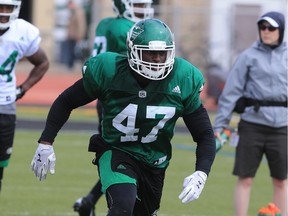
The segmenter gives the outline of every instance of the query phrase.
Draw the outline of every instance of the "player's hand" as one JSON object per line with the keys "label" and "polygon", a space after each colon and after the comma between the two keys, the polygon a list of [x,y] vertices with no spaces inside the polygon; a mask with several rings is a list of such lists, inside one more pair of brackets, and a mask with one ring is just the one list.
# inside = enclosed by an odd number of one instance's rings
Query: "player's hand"
{"label": "player's hand", "polygon": [[203,189],[207,178],[207,174],[201,171],[196,171],[191,175],[185,178],[183,184],[183,190],[179,196],[179,199],[185,204],[194,200],[197,199],[200,195]]}
{"label": "player's hand", "polygon": [[47,175],[48,169],[52,175],[53,174],[55,173],[55,166],[56,158],[53,147],[54,146],[50,145],[42,144],[40,143],[36,151],[31,163],[31,168],[34,173],[36,177],[39,181],[45,180]]}
{"label": "player's hand", "polygon": [[215,132],[214,135],[216,139],[221,140],[222,140],[221,136],[221,132]]}
{"label": "player's hand", "polygon": [[19,86],[17,86],[16,91],[16,102],[19,98],[20,99],[24,96],[26,92],[21,85]]}

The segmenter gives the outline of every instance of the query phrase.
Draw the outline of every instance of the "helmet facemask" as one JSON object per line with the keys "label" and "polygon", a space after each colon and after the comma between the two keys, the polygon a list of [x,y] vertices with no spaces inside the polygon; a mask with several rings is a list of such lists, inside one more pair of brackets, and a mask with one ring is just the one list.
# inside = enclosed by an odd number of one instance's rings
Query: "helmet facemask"
{"label": "helmet facemask", "polygon": [[[137,22],[143,19],[150,18],[152,18],[154,15],[154,10],[151,6],[152,4],[152,0],[114,0],[113,3],[113,8],[116,13],[118,16],[122,16],[134,22]],[[144,4],[144,7],[135,7],[135,4]]]}
{"label": "helmet facemask", "polygon": [[[163,30],[158,28],[159,31],[167,33],[167,37],[160,36],[158,39],[164,39],[162,40],[157,40],[158,33],[156,28],[156,32],[154,32],[155,40],[149,40],[153,38],[146,38],[145,34],[149,34],[149,31],[144,33],[145,30],[139,30],[136,24],[132,28],[128,33],[127,38],[128,54],[129,64],[132,69],[139,74],[144,77],[151,80],[161,80],[165,78],[172,71],[174,62],[175,54],[175,45],[173,35],[168,27],[163,22]],[[166,52],[166,58],[164,62],[158,62],[160,63],[152,62],[148,62],[143,59],[143,51],[147,51],[156,52]],[[141,42],[139,45],[137,40],[138,36]],[[151,20],[156,20],[155,18]],[[153,27],[151,30],[153,31]]]}
{"label": "helmet facemask", "polygon": [[0,13],[0,17],[6,16],[4,17],[9,17],[8,21],[4,23],[0,22],[0,30],[3,30],[8,29],[12,22],[18,18],[20,12],[21,2],[20,0],[0,0],[0,5],[10,5],[14,7],[10,13]]}

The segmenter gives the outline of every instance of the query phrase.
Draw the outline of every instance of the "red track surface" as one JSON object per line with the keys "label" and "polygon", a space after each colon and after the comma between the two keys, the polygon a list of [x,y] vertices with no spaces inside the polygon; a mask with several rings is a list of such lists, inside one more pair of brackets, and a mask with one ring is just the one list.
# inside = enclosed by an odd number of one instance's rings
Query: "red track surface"
{"label": "red track surface", "polygon": [[[54,64],[50,66],[48,71],[40,81],[28,91],[25,95],[21,100],[17,101],[17,104],[22,105],[39,105],[44,106],[42,105],[50,106],[60,93],[80,78],[82,77],[81,70],[81,65],[78,65],[73,71],[69,71],[64,67],[60,65]],[[22,83],[27,77],[31,69],[31,65],[27,62],[20,62],[18,66],[16,71],[17,81],[18,84]],[[204,106],[209,110],[214,110],[217,108],[206,99],[206,89],[205,87],[201,95],[202,99],[205,99]],[[95,106],[95,103],[91,102],[88,106]]]}
{"label": "red track surface", "polygon": [[[81,77],[81,70],[76,70],[72,72],[67,71],[64,67],[60,67],[55,65],[53,65],[39,82],[29,90],[21,100],[17,101],[17,104],[26,105],[46,105],[50,106],[60,93],[65,89],[71,85]],[[17,80],[17,84],[21,84],[27,77],[31,68],[28,63],[23,63],[21,62],[17,68],[16,72]]]}

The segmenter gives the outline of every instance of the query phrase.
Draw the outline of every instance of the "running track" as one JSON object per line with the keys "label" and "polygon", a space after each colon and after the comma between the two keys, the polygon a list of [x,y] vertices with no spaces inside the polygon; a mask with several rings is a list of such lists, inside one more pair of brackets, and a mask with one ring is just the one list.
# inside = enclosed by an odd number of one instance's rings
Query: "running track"
{"label": "running track", "polygon": [[[17,101],[17,104],[22,105],[31,105],[50,106],[60,93],[80,78],[82,77],[81,70],[81,64],[76,64],[74,71],[69,71],[64,67],[58,64],[52,64],[47,72],[41,80],[27,92],[27,93],[21,100]],[[17,83],[19,84],[23,82],[27,78],[29,71],[31,67],[28,62],[20,62],[17,66],[16,74],[17,78]],[[203,92],[201,93],[201,97],[206,98],[206,90],[205,86]],[[95,103],[91,102],[93,103],[86,105],[89,106],[95,106]],[[208,104],[205,104],[206,108],[209,110]]]}
{"label": "running track", "polygon": [[[72,84],[81,77],[81,72],[80,68],[74,70],[74,71],[70,72],[60,65],[52,65],[41,80],[31,88],[21,100],[17,101],[17,105],[40,105],[44,106],[45,105],[50,106],[52,103],[61,92]],[[16,74],[17,80],[17,84],[22,83],[27,77],[31,68],[27,62],[21,62],[17,68]]]}

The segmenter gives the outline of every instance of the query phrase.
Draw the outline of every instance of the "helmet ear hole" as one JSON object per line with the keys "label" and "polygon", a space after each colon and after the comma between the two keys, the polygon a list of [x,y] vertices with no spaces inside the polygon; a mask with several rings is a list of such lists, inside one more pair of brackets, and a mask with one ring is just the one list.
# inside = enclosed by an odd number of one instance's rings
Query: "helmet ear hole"
{"label": "helmet ear hole", "polygon": [[128,48],[131,49],[133,45],[133,42],[132,41],[128,41]]}

